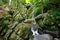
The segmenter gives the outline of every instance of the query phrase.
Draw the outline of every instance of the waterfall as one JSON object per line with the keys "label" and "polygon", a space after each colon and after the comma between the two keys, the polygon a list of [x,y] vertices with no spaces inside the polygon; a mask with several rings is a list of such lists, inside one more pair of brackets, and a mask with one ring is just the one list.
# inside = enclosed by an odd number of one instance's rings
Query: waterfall
{"label": "waterfall", "polygon": [[38,26],[37,25],[33,25],[31,28],[31,30],[34,36],[35,35],[39,35],[38,30]]}

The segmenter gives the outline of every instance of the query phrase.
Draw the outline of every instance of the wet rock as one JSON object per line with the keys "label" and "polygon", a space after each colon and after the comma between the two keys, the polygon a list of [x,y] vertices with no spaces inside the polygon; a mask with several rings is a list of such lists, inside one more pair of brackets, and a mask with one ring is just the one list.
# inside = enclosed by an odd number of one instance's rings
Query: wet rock
{"label": "wet rock", "polygon": [[56,38],[53,39],[56,40],[60,40],[60,39]]}
{"label": "wet rock", "polygon": [[42,35],[35,35],[33,39],[34,40],[52,40],[53,37],[48,34],[44,34]]}

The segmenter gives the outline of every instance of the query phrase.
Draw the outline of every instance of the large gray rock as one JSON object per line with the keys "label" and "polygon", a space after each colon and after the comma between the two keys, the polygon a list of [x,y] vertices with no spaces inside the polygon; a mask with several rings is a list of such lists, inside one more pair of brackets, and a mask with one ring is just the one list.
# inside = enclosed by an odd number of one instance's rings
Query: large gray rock
{"label": "large gray rock", "polygon": [[34,35],[34,36],[33,40],[52,40],[52,36],[51,36],[48,34],[45,34],[41,35]]}
{"label": "large gray rock", "polygon": [[56,38],[53,39],[56,40],[60,40],[60,39]]}

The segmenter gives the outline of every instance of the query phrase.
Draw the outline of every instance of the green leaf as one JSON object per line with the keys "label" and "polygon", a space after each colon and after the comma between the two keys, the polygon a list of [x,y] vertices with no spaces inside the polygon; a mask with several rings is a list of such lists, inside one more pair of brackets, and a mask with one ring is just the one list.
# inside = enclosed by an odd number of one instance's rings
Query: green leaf
{"label": "green leaf", "polygon": [[1,23],[4,25],[8,25],[9,24],[9,20],[5,20]]}
{"label": "green leaf", "polygon": [[54,12],[52,13],[55,18],[56,16],[56,19],[60,19],[60,12]]}

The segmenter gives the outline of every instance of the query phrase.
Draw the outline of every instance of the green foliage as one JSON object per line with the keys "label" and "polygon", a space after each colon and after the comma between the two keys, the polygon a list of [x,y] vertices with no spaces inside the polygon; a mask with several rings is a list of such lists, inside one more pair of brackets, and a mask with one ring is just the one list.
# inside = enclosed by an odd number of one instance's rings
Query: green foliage
{"label": "green foliage", "polygon": [[60,12],[53,12],[52,14],[55,18],[56,16],[56,19],[60,20]]}
{"label": "green foliage", "polygon": [[41,7],[37,7],[36,6],[34,15],[36,16],[40,14],[41,14]]}
{"label": "green foliage", "polygon": [[60,0],[54,0],[50,0],[50,3],[56,4],[60,3],[59,1],[60,1]]}
{"label": "green foliage", "polygon": [[41,20],[40,20],[36,23],[38,23],[40,27],[44,27],[43,21]]}
{"label": "green foliage", "polygon": [[21,27],[18,33],[22,39],[27,40],[32,37],[32,33],[29,27]]}
{"label": "green foliage", "polygon": [[55,18],[53,16],[49,16],[45,19],[44,24],[53,25],[55,21]]}
{"label": "green foliage", "polygon": [[4,25],[8,25],[9,24],[9,20],[4,20],[2,24]]}
{"label": "green foliage", "polygon": [[9,0],[2,0],[2,2],[6,4],[7,2],[8,4]]}
{"label": "green foliage", "polygon": [[4,19],[8,19],[12,16],[11,15],[10,16],[8,12],[5,12],[3,16]]}

